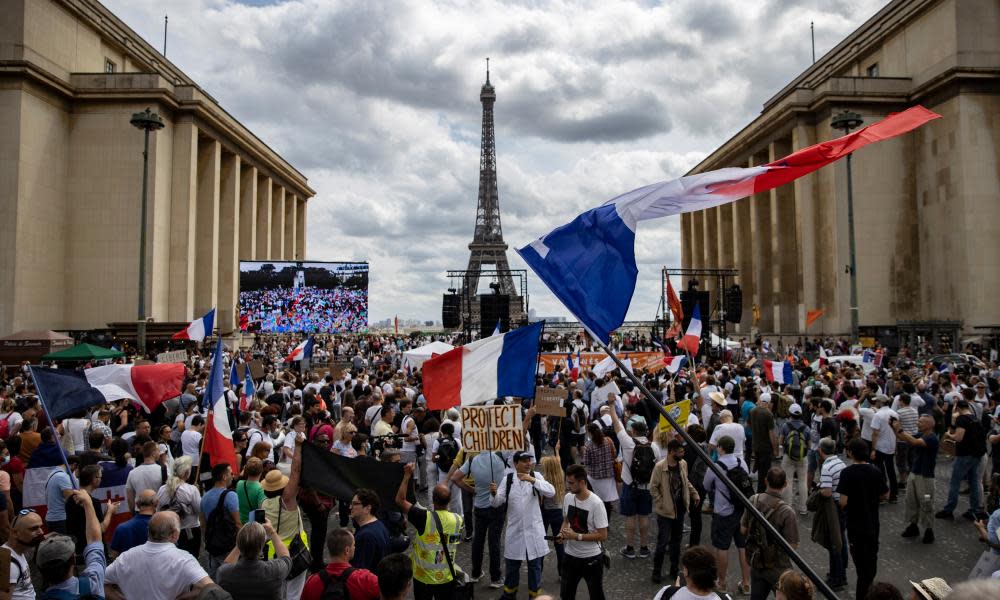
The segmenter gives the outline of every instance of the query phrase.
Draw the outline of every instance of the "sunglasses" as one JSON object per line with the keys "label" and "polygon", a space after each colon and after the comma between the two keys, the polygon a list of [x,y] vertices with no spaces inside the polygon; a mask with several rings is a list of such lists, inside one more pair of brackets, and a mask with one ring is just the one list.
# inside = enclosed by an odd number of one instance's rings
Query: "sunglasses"
{"label": "sunglasses", "polygon": [[10,526],[12,527],[17,523],[18,519],[29,514],[36,513],[35,509],[28,508],[24,508],[18,512]]}

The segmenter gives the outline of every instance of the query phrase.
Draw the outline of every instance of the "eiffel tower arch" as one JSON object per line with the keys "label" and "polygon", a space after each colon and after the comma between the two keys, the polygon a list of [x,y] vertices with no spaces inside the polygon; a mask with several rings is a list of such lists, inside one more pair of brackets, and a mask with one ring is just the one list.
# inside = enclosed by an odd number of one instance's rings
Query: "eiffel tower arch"
{"label": "eiffel tower arch", "polygon": [[469,245],[470,255],[467,271],[462,283],[461,295],[463,320],[469,317],[470,323],[463,323],[464,328],[474,330],[481,328],[479,298],[477,294],[481,270],[496,269],[494,293],[509,296],[509,317],[511,325],[520,324],[524,321],[524,299],[519,295],[512,278],[506,253],[508,246],[503,239],[501,223],[497,182],[493,108],[496,98],[495,90],[490,82],[487,58],[486,81],[481,89],[480,99],[482,104],[482,129],[477,214],[473,240]]}

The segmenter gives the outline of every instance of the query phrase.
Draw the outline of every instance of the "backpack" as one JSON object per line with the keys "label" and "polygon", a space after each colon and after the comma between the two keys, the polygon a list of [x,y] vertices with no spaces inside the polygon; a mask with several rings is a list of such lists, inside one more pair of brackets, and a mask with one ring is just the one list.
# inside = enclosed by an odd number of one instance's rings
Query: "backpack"
{"label": "backpack", "polygon": [[229,553],[235,545],[238,526],[226,510],[224,504],[226,496],[230,493],[236,493],[226,489],[221,493],[215,508],[209,516],[206,523],[205,538],[205,549],[211,556],[221,556]]}
{"label": "backpack", "polygon": [[178,517],[182,519],[192,513],[191,512],[188,506],[177,500],[177,493],[180,488],[178,487],[170,497],[166,505],[159,509],[161,511],[171,511],[178,515]]}
{"label": "backpack", "polygon": [[650,443],[644,443],[636,442],[631,463],[629,466],[629,472],[633,481],[633,485],[638,485],[645,486],[649,484],[656,461],[656,459]]}
{"label": "backpack", "polygon": [[786,395],[778,393],[773,393],[772,397],[775,407],[775,414],[777,417],[786,419],[790,418],[790,414],[789,409],[792,403],[792,399]]}
{"label": "backpack", "polygon": [[789,432],[785,440],[785,452],[791,461],[797,462],[803,459],[807,455],[808,449],[808,444],[806,438],[806,434],[807,426],[803,423],[799,422],[799,427],[796,427],[789,421]]}
{"label": "backpack", "polygon": [[104,596],[93,593],[89,578],[85,577],[78,578],[78,588],[80,593],[76,594],[63,590],[49,589],[45,591],[39,596],[39,600],[104,600]]}
{"label": "backpack", "polygon": [[588,417],[586,405],[578,404],[574,401],[571,416],[573,423],[574,431],[580,431],[586,428]]}
{"label": "backpack", "polygon": [[[748,498],[755,494],[756,488],[754,483],[751,479],[749,473],[741,467],[742,461],[737,457],[737,465],[731,468],[727,468],[723,463],[718,463],[729,479],[736,487],[738,491]],[[731,497],[727,492],[723,492],[730,501],[732,503]]]}
{"label": "backpack", "polygon": [[438,457],[437,464],[439,469],[446,472],[450,470],[457,455],[459,450],[457,442],[451,438],[442,438],[439,442],[438,451],[437,453]]}
{"label": "backpack", "polygon": [[[509,499],[510,491],[512,486],[514,474],[513,472],[509,472],[506,476],[505,488],[505,498],[509,503]],[[532,487],[532,493],[536,496],[538,500],[541,506],[542,497],[534,487]]]}
{"label": "backpack", "polygon": [[[761,570],[775,568],[778,564],[781,554],[781,549],[775,544],[770,543],[770,536],[762,523],[757,518],[751,518],[746,537],[746,557],[751,568]],[[780,500],[764,514],[765,519],[769,521],[774,513],[786,503]],[[751,500],[758,509],[756,494]]]}
{"label": "backpack", "polygon": [[350,596],[347,583],[351,575],[356,569],[352,567],[348,567],[336,578],[330,576],[325,568],[317,572],[317,574],[324,585],[321,600],[350,600]]}

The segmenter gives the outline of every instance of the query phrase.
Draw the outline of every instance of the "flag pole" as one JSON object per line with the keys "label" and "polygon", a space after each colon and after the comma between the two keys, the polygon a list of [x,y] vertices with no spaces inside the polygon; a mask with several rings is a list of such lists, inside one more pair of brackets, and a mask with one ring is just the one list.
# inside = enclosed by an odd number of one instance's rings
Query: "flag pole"
{"label": "flag pole", "polygon": [[39,381],[34,375],[35,366],[30,366],[33,381],[38,392],[39,399],[51,428],[64,465],[71,482],[71,486],[75,489],[79,489],[79,487],[68,462],[68,458],[61,444],[61,440],[59,435],[51,413],[44,398],[44,394],[42,390],[43,386],[39,385]]}
{"label": "flag pole", "polygon": [[587,328],[590,335],[642,393],[648,399],[655,403],[660,413],[695,453],[730,491],[730,497],[740,503],[754,518],[760,522],[770,536],[774,538],[782,549],[828,600],[839,600],[838,596],[830,587],[794,549],[780,533],[734,484],[726,475],[724,470],[710,458],[703,448],[693,440],[688,432],[680,426],[677,422],[634,373],[627,369],[615,353],[597,336]]}

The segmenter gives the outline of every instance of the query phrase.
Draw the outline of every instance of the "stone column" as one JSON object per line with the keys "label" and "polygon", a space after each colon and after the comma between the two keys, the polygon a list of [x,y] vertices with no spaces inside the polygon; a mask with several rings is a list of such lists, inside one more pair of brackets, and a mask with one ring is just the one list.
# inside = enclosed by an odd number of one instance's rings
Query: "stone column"
{"label": "stone column", "polygon": [[[772,275],[774,283],[775,301],[775,328],[782,333],[795,334],[801,332],[799,324],[798,267],[799,255],[796,226],[794,186],[784,185],[769,191],[773,226],[772,233],[772,258],[774,266]],[[769,161],[775,161],[791,153],[791,141],[787,138],[782,138],[769,144]]]}
{"label": "stone column", "polygon": [[[719,267],[718,232],[718,207],[703,210],[705,216],[704,221],[705,225],[703,243],[706,269],[715,269]],[[718,299],[715,278],[709,277],[700,279],[700,290],[709,292],[709,309],[714,308]],[[703,312],[701,316],[706,327],[710,317]]]}
{"label": "stone column", "polygon": [[744,198],[732,204],[733,214],[734,258],[734,265],[738,272],[736,279],[741,288],[743,297],[741,321],[737,326],[737,331],[741,334],[749,334],[752,324],[752,307],[754,300],[755,287],[754,282],[753,242],[750,229],[751,225],[750,208],[751,198]]}
{"label": "stone column", "polygon": [[257,245],[257,221],[258,173],[256,167],[244,163],[241,170],[240,187],[240,221],[239,251],[238,260],[255,260]]}
{"label": "stone column", "polygon": [[169,257],[169,293],[167,319],[171,321],[188,321],[193,319],[195,279],[195,238],[197,211],[198,131],[190,117],[185,117],[174,124],[171,177],[171,195]]}
{"label": "stone column", "polygon": [[295,260],[296,237],[296,221],[297,197],[288,191],[285,198],[284,233],[284,256],[286,260]]}
{"label": "stone column", "polygon": [[235,310],[237,302],[239,272],[238,267],[240,240],[241,159],[238,155],[226,153],[222,158],[221,175],[218,280],[217,325],[220,333],[231,333],[236,327]]}
{"label": "stone column", "polygon": [[196,265],[195,282],[194,313],[200,316],[216,306],[218,298],[218,272],[217,268],[219,253],[220,187],[221,146],[218,141],[208,138],[201,138],[198,145],[197,222],[197,235],[195,239]]}
{"label": "stone column", "polygon": [[[797,179],[793,184],[796,214],[796,234],[799,244],[800,257],[798,274],[800,306],[799,311],[799,330],[808,335],[820,335],[824,332],[825,316],[818,319],[811,327],[807,328],[805,320],[807,311],[818,309],[830,310],[818,293],[818,275],[822,269],[823,261],[819,260],[817,249],[816,212],[816,174],[812,173]],[[816,143],[815,128],[800,118],[796,123],[792,131],[792,150],[796,151]]]}
{"label": "stone column", "polygon": [[692,238],[693,236],[691,222],[692,213],[681,213],[680,218],[681,250],[681,268],[691,268],[692,261],[691,250]]}
{"label": "stone column", "polygon": [[258,174],[257,191],[256,249],[255,260],[271,260],[272,202],[272,183],[270,178],[262,174]]}
{"label": "stone column", "polygon": [[[753,264],[754,272],[754,288],[753,303],[759,307],[760,320],[757,326],[761,333],[774,333],[773,287],[771,241],[772,236],[770,200],[767,192],[749,197]],[[758,154],[750,158],[749,166],[765,164],[768,159],[766,154],[762,156]]]}
{"label": "stone column", "polygon": [[303,200],[299,200],[296,212],[296,259],[301,260],[306,260],[306,246],[305,242],[306,228],[306,211],[307,203]]}
{"label": "stone column", "polygon": [[284,237],[285,205],[286,193],[285,188],[275,183],[272,188],[272,214],[271,247],[270,260],[285,260],[284,247]]}

